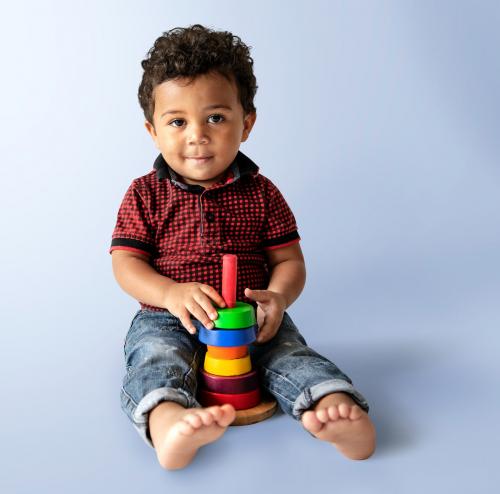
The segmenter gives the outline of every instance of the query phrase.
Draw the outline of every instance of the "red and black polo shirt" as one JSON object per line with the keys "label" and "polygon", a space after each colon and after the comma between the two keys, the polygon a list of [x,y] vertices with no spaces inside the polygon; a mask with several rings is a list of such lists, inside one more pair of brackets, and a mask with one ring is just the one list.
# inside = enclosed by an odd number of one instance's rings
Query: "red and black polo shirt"
{"label": "red and black polo shirt", "polygon": [[[237,300],[253,303],[242,294],[245,288],[266,289],[269,283],[266,250],[280,248],[300,241],[294,216],[282,194],[270,180],[259,173],[259,167],[240,150],[222,180],[208,188],[184,183],[181,178],[168,164],[160,153],[155,161],[153,171],[132,181],[120,206],[109,252],[118,249],[140,252],[149,256],[149,261],[157,272],[178,282],[198,282],[211,285],[220,293],[222,289],[222,255],[229,253],[238,255]],[[141,303],[141,308],[163,310]]]}

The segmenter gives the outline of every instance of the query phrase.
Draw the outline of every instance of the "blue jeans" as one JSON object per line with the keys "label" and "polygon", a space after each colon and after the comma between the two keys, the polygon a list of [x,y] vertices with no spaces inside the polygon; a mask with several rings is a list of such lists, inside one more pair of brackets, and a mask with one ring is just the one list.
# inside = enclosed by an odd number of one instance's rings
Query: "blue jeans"
{"label": "blue jeans", "polygon": [[[150,411],[163,401],[174,401],[186,408],[202,407],[196,399],[197,381],[197,371],[203,364],[206,346],[198,341],[197,336],[189,334],[182,325],[179,319],[168,312],[158,312],[144,309],[138,311],[133,319],[124,343],[126,371],[121,392],[121,402],[122,408],[142,438],[153,448],[148,425]],[[276,337],[263,344],[248,346],[253,368],[258,371],[261,388],[275,397],[282,411],[299,421],[302,414],[324,396],[336,392],[348,393],[363,410],[368,411],[369,407],[364,397],[353,387],[352,382],[336,365],[310,348],[286,311]]]}

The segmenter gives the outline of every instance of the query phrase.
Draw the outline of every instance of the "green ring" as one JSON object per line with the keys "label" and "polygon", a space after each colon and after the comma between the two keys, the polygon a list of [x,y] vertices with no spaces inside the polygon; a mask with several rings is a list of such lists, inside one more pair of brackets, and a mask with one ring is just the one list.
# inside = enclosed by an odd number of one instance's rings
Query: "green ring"
{"label": "green ring", "polygon": [[250,327],[256,324],[255,309],[251,304],[237,301],[235,307],[229,308],[217,309],[218,317],[217,319],[213,321],[215,328],[224,329],[238,329]]}

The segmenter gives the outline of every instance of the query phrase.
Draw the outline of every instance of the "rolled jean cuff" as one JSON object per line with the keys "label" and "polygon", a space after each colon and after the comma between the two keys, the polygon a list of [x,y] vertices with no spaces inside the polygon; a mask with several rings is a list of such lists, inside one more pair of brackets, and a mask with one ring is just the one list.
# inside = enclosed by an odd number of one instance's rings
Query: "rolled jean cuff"
{"label": "rolled jean cuff", "polygon": [[332,379],[327,381],[322,382],[304,390],[295,400],[292,412],[295,419],[300,420],[303,413],[310,408],[323,397],[329,394],[337,392],[341,392],[349,394],[353,399],[364,411],[369,412],[369,406],[365,398],[347,381],[340,379]]}
{"label": "rolled jean cuff", "polygon": [[138,404],[133,414],[133,424],[135,428],[144,441],[150,446],[154,448],[150,435],[149,428],[149,413],[159,404],[164,401],[174,402],[179,404],[185,408],[201,408],[201,404],[191,395],[183,389],[179,389],[165,387],[155,389],[144,396]]}

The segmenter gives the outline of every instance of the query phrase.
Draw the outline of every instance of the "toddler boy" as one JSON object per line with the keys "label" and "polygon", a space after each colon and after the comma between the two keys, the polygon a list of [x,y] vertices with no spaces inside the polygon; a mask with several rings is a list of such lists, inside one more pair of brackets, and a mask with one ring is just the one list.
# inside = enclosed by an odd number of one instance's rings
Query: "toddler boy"
{"label": "toddler boy", "polygon": [[253,367],[258,370],[262,388],[275,397],[281,408],[316,438],[330,442],[351,459],[367,459],[375,449],[375,429],[368,416],[368,403],[339,368],[310,348],[285,310],[297,299],[305,284],[305,267],[295,218],[284,198],[272,182],[259,173],[259,167],[239,149],[240,143],[247,140],[257,117],[253,101],[257,87],[248,46],[229,32],[212,30],[199,25],[172,29],[157,39],[142,64],[144,71],[138,97],[146,119],[145,126],[160,152],[151,172],[132,181],[120,206],[111,244],[113,271],[120,286],[142,306],[133,319],[124,343],[126,371],[121,392],[122,408],[145,441],[154,448],[160,465],[167,469],[181,469],[190,463],[200,447],[220,438],[236,416],[232,405],[202,407],[196,399],[197,375],[206,347],[198,341],[192,317],[211,330],[217,315],[214,306],[225,307],[221,292],[222,254],[230,253],[238,255],[237,299],[255,306],[259,330],[257,340],[249,349]]}

